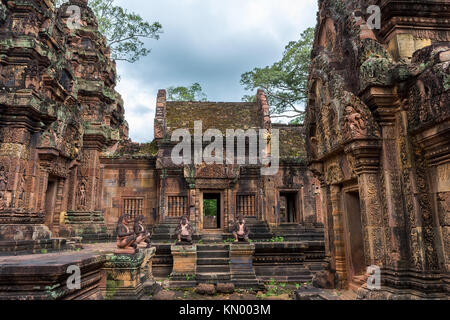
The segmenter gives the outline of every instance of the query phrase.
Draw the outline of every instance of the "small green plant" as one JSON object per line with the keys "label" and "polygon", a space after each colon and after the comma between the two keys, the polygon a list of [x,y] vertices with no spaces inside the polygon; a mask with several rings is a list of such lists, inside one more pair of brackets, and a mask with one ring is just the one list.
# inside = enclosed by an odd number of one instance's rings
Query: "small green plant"
{"label": "small green plant", "polygon": [[225,240],[224,239],[224,243],[234,243],[235,241],[235,239],[233,238],[229,238]]}
{"label": "small green plant", "polygon": [[285,241],[284,237],[274,237],[269,241],[272,242],[283,242]]}
{"label": "small green plant", "polygon": [[203,239],[200,239],[198,242],[198,244],[203,244]]}
{"label": "small green plant", "polygon": [[184,276],[186,277],[186,281],[195,280],[195,275],[191,275],[187,274]]}
{"label": "small green plant", "polygon": [[301,285],[297,283],[295,284],[297,291],[301,286]]}
{"label": "small green plant", "polygon": [[41,254],[47,254],[48,253],[47,249],[41,249]]}

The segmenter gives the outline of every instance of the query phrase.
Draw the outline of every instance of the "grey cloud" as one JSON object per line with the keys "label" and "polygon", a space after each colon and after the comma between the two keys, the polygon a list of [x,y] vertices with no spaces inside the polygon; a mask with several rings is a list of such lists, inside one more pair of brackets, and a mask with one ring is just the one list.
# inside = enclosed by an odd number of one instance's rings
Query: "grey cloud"
{"label": "grey cloud", "polygon": [[[269,65],[281,57],[284,47],[290,40],[296,40],[304,29],[315,25],[316,7],[315,0],[304,1],[292,0],[264,0],[218,1],[196,0],[168,0],[162,1],[133,0],[117,2],[125,8],[137,12],[149,21],[158,20],[163,26],[164,32],[159,40],[146,40],[147,46],[153,49],[149,56],[134,64],[118,63],[118,69],[123,82],[130,78],[138,82],[139,87],[155,97],[158,89],[179,85],[189,85],[195,82],[200,82],[210,101],[240,101],[243,95],[247,93],[239,83],[241,74],[254,68]],[[138,105],[130,105],[125,98],[126,117],[142,112],[150,108],[154,110],[154,101],[130,101]],[[148,140],[148,130],[144,133],[140,131],[142,126],[133,129],[134,121],[128,118],[131,138],[137,141]],[[266,18],[259,22],[260,16],[264,14]],[[294,18],[286,16],[294,13]]]}

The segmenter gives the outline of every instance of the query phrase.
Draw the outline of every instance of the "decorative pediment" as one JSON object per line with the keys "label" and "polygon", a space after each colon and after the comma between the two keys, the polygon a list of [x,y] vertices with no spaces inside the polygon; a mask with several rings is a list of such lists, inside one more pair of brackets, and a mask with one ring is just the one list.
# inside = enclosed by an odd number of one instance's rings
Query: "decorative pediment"
{"label": "decorative pediment", "polygon": [[240,176],[240,165],[228,165],[214,164],[210,165],[203,163],[202,165],[194,166],[184,166],[184,176],[187,182],[191,188],[209,188],[213,189],[220,188],[220,189],[229,187],[233,184],[236,183]]}

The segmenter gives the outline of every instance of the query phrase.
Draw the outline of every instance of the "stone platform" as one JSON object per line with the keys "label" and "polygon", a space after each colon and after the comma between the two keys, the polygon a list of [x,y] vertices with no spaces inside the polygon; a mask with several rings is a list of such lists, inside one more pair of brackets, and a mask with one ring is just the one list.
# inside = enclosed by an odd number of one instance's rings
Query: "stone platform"
{"label": "stone platform", "polygon": [[[78,299],[102,299],[100,284],[102,277],[102,267],[106,260],[103,250],[109,250],[106,248],[91,248],[78,252],[63,252],[44,254],[0,257],[0,300],[56,300],[63,299],[67,300]],[[67,286],[67,281],[72,274],[68,272],[70,266],[76,266],[80,268],[81,276],[81,284],[79,289],[70,290]]]}
{"label": "stone platform", "polygon": [[106,261],[103,267],[106,276],[103,280],[102,285],[102,290],[105,294],[106,299],[123,300],[139,300],[149,288],[153,286],[155,282],[152,273],[152,266],[151,259],[155,254],[156,248],[139,249],[139,252],[134,254],[125,254],[116,252],[105,255]]}
{"label": "stone platform", "polygon": [[48,228],[42,224],[4,224],[0,226],[0,256],[13,255],[20,255],[42,253],[58,251],[65,249],[66,240],[62,238],[52,238],[52,234]]}
{"label": "stone platform", "polygon": [[196,286],[196,282],[197,260],[197,245],[171,245],[171,252],[173,259],[173,269],[170,275],[170,286],[174,288],[191,288]]}
{"label": "stone platform", "polygon": [[[152,266],[151,261],[156,248],[140,249],[137,254],[125,255],[115,255],[116,243],[101,243],[99,244],[85,244],[83,250],[77,251],[68,251],[42,254],[0,257],[0,300],[101,300],[106,298],[123,299],[140,299],[145,292],[155,284],[151,270]],[[80,269],[80,288],[70,289],[67,284],[69,279],[74,273],[69,270],[75,266]]]}

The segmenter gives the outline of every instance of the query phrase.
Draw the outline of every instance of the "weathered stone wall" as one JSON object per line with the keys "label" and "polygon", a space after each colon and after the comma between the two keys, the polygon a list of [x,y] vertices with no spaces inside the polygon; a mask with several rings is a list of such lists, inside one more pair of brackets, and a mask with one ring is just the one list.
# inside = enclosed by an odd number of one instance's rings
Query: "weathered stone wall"
{"label": "weathered stone wall", "polygon": [[[321,183],[327,255],[331,257],[331,272],[336,274],[340,286],[358,289],[361,298],[441,297],[448,293],[448,229],[446,201],[449,152],[449,135],[450,89],[448,85],[450,44],[439,41],[448,40],[450,30],[442,25],[448,10],[441,16],[436,14],[443,5],[440,1],[421,2],[406,6],[398,1],[329,1],[319,1],[320,8],[309,81],[309,101],[306,113],[307,148],[310,167]],[[375,292],[363,286],[367,277],[364,270],[373,264],[381,268],[383,290]],[[379,31],[367,27],[365,11],[370,4],[381,5],[382,27]],[[428,13],[418,18],[418,11]]]}
{"label": "weathered stone wall", "polygon": [[[121,98],[114,89],[116,78],[115,64],[110,60],[105,38],[98,32],[95,17],[86,0],[73,0],[56,9],[53,1],[1,1],[1,7],[4,14],[0,20],[0,111],[0,230],[15,230],[11,233],[1,232],[0,240],[38,240],[57,235],[64,229],[64,235],[85,235],[85,226],[91,224],[96,225],[95,230],[102,230],[102,218],[98,219],[97,211],[100,211],[101,177],[99,153],[127,136],[127,130]],[[71,5],[79,6],[81,14],[81,25],[74,29],[69,28],[67,7]],[[19,231],[25,224],[35,231],[24,233]],[[15,229],[7,225],[20,225]],[[64,224],[70,219],[70,227]]]}
{"label": "weathered stone wall", "polygon": [[125,199],[131,200],[136,199],[142,200],[142,204],[135,203],[136,206],[141,205],[140,209],[145,218],[145,221],[148,226],[154,226],[157,221],[156,213],[157,205],[157,181],[155,176],[154,161],[148,159],[140,160],[102,158],[102,167],[103,185],[101,203],[109,233],[114,233],[118,218],[122,214],[126,212]]}

